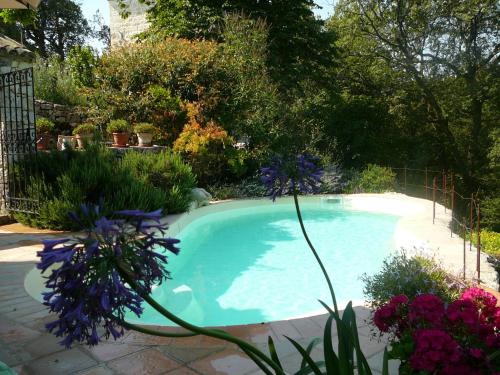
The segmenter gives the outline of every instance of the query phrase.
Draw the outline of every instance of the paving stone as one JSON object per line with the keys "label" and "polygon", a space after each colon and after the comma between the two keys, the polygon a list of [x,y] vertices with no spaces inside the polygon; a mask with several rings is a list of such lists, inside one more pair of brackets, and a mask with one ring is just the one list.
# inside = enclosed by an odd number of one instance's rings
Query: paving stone
{"label": "paving stone", "polygon": [[141,352],[135,353],[107,363],[107,367],[113,370],[116,374],[129,375],[135,375],[139,374],[144,375],[158,375],[174,369],[178,368],[182,365],[169,358],[168,358],[158,351],[154,349],[148,349]]}
{"label": "paving stone", "polygon": [[166,372],[165,375],[200,375],[200,373],[196,371],[186,367],[181,367],[183,368],[179,368],[172,371]]}
{"label": "paving stone", "polygon": [[70,350],[66,350],[32,361],[25,366],[27,370],[37,374],[50,375],[55,375],[70,374],[96,366],[98,363],[87,354],[77,348],[74,348]]}
{"label": "paving stone", "polygon": [[97,360],[103,362],[105,362],[122,357],[129,354],[140,351],[145,348],[141,346],[130,345],[119,343],[100,343],[99,345],[85,349]]}
{"label": "paving stone", "polygon": [[161,352],[183,363],[189,363],[206,357],[212,354],[216,353],[225,349],[225,347],[193,347],[177,346],[173,344],[170,345],[157,347]]}
{"label": "paving stone", "polygon": [[227,349],[225,351],[218,353],[191,363],[190,367],[203,374],[232,375],[243,375],[258,369],[258,366],[245,355],[235,350]]}
{"label": "paving stone", "polygon": [[312,320],[308,318],[303,319],[298,319],[290,321],[290,322],[299,333],[300,333],[301,337],[313,338],[316,337],[323,337],[323,329],[317,324]]}
{"label": "paving stone", "polygon": [[58,343],[63,339],[51,334],[42,334],[41,336],[35,339],[28,342],[23,346],[23,350],[27,353],[29,353],[33,359],[36,359],[48,355],[60,352],[66,350],[65,347]]}
{"label": "paving stone", "polygon": [[270,323],[271,328],[275,334],[275,335],[279,338],[277,339],[282,341],[287,340],[285,336],[287,336],[293,339],[297,339],[302,337],[298,330],[289,322],[287,321],[277,321],[279,322],[274,322]]}
{"label": "paving stone", "polygon": [[6,364],[11,367],[18,365],[30,360],[32,358],[29,354],[22,350],[19,346],[14,343],[6,344],[0,341],[0,361]]}
{"label": "paving stone", "polygon": [[83,371],[82,372],[78,372],[77,375],[111,375],[115,374],[112,370],[103,365],[95,367]]}
{"label": "paving stone", "polygon": [[6,344],[14,342],[18,343],[23,342],[37,338],[41,334],[36,331],[18,324],[16,324],[9,320],[4,318],[5,317],[0,317],[0,339]]}

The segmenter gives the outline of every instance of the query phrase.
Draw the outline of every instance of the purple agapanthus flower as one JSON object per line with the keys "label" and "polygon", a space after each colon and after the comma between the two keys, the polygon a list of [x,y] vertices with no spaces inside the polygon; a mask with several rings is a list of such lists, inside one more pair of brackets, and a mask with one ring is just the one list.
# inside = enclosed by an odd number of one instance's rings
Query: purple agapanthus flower
{"label": "purple agapanthus flower", "polygon": [[166,269],[167,256],[157,250],[162,248],[176,254],[180,251],[176,246],[180,240],[164,237],[168,226],[161,223],[161,210],[149,213],[138,211],[121,211],[116,213],[124,218],[114,220],[99,216],[99,208],[83,205],[81,209],[82,215],[71,214],[79,223],[92,223],[86,231],[86,236],[73,239],[44,240],[44,249],[38,253],[40,260],[37,266],[43,272],[50,270],[51,274],[47,277],[46,286],[50,291],[43,294],[44,304],[59,317],[45,327],[59,337],[65,337],[60,343],[69,348],[74,341],[95,346],[103,337],[116,339],[123,335],[124,331],[120,323],[124,320],[125,312],[129,310],[140,316],[143,310],[142,305],[143,300],[137,292],[129,287],[123,280],[117,268],[118,262],[126,267],[144,293],[150,293],[154,285],[159,284],[171,276]]}
{"label": "purple agapanthus flower", "polygon": [[306,154],[299,154],[295,159],[288,163],[281,158],[275,157],[271,162],[269,166],[261,168],[261,180],[266,187],[273,201],[278,197],[287,194],[299,191],[305,194],[312,193],[318,193],[324,171],[319,166],[319,158]]}

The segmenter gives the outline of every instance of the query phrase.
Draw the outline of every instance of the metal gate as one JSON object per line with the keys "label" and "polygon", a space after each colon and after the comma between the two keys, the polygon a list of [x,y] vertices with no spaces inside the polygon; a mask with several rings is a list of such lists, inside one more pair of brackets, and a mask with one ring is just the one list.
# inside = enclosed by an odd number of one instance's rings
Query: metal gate
{"label": "metal gate", "polygon": [[36,142],[34,94],[33,77],[33,69],[29,68],[6,73],[0,75],[0,152],[1,156],[0,173],[0,181],[2,190],[3,208],[9,211],[33,213],[38,213],[39,199],[27,194],[34,171],[35,163],[30,163],[29,158],[35,156],[37,151]]}

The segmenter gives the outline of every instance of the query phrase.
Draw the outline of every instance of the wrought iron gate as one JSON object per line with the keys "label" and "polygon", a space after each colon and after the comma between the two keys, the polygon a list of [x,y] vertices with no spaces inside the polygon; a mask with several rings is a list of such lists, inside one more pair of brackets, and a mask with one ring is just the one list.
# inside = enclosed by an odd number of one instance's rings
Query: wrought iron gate
{"label": "wrought iron gate", "polygon": [[[28,162],[27,158],[37,153],[36,140],[34,92],[33,79],[33,68],[28,69],[18,70],[0,75],[0,152],[1,156],[0,165],[0,181],[2,190],[3,208],[12,211],[34,213],[38,211],[39,201],[34,197],[26,194],[30,183],[30,179],[34,172],[35,166]],[[21,162],[23,167],[19,168]]]}

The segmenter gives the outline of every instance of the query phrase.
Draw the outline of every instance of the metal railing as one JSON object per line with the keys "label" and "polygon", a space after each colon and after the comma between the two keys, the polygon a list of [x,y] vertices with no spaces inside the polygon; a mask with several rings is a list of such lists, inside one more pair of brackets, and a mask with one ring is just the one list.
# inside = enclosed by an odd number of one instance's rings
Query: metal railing
{"label": "metal railing", "polygon": [[451,171],[428,169],[405,168],[391,168],[397,175],[399,191],[407,195],[432,200],[433,204],[433,224],[435,224],[436,216],[436,204],[440,203],[444,208],[446,214],[449,209],[451,214],[450,231],[451,238],[455,233],[463,238],[463,277],[466,278],[466,260],[467,238],[469,238],[469,251],[472,251],[473,235],[477,236],[476,251],[476,273],[477,281],[480,281],[481,271],[481,263],[480,259],[481,251],[481,213],[480,202],[477,196],[473,194],[469,197],[462,195],[458,190],[456,185],[455,174]]}

